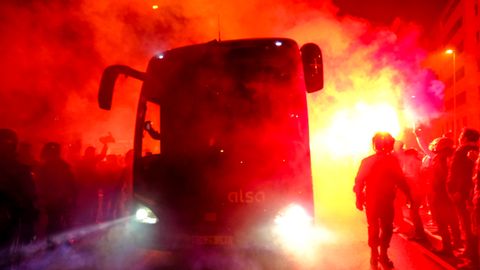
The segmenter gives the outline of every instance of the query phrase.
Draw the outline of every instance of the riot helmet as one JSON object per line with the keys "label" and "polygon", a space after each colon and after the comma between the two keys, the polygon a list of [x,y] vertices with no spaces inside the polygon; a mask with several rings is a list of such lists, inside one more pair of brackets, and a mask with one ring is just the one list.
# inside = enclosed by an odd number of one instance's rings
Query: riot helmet
{"label": "riot helmet", "polygon": [[430,151],[434,152],[435,153],[445,152],[446,153],[453,153],[454,149],[454,142],[451,138],[445,137],[438,137],[431,142],[429,146]]}
{"label": "riot helmet", "polygon": [[380,153],[388,153],[393,151],[395,140],[391,134],[387,132],[378,132],[373,136],[372,140],[372,144],[375,151],[375,152]]}

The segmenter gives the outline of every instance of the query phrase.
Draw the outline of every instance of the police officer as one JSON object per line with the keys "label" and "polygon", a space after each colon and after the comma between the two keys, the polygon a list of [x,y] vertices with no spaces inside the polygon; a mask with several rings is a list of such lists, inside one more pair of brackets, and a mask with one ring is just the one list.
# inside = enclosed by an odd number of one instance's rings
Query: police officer
{"label": "police officer", "polygon": [[389,247],[393,231],[394,207],[395,194],[398,186],[405,194],[408,201],[412,201],[406,180],[398,159],[393,153],[392,154],[395,140],[389,133],[379,132],[372,137],[372,142],[375,153],[363,159],[360,166],[355,179],[354,191],[356,194],[356,208],[362,212],[365,207],[368,226],[368,244],[371,249],[371,253],[370,264],[375,267],[379,263],[388,268],[393,268],[393,263],[390,259],[387,252]]}

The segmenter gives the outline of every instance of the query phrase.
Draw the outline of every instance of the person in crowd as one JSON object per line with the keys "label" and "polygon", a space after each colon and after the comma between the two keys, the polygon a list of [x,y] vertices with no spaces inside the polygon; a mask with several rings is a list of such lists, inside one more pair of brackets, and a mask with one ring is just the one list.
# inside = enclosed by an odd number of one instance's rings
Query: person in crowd
{"label": "person in crowd", "polygon": [[117,155],[110,154],[106,156],[105,160],[99,163],[99,171],[100,187],[103,195],[102,199],[101,216],[103,220],[111,220],[119,216],[119,208],[121,188],[120,176],[121,174],[121,169]]}
{"label": "person in crowd", "polygon": [[465,239],[465,250],[464,254],[470,259],[474,257],[475,241],[472,229],[471,216],[473,188],[473,178],[475,162],[478,156],[479,147],[478,144],[480,134],[476,129],[468,128],[464,128],[461,133],[459,139],[459,145],[455,151],[452,160],[447,181],[447,189],[456,209],[460,222],[463,235]]}
{"label": "person in crowd", "polygon": [[133,194],[133,165],[134,153],[132,148],[125,154],[124,161],[124,165],[121,172],[120,178],[120,182],[122,186],[121,199],[121,211],[120,211],[122,215],[127,215],[131,209],[132,198]]}
{"label": "person in crowd", "polygon": [[438,227],[438,232],[442,239],[442,248],[441,253],[447,256],[454,256],[454,248],[461,246],[461,238],[458,218],[456,214],[454,205],[448,194],[446,185],[449,166],[449,159],[452,155],[454,151],[454,144],[453,140],[446,137],[440,137],[433,140],[430,147],[434,155],[430,167],[431,172],[430,177],[428,180],[428,192],[430,200],[430,207]]}
{"label": "person in crowd", "polygon": [[46,233],[48,243],[54,243],[53,237],[54,235],[65,231],[71,228],[72,224],[72,214],[75,206],[77,190],[76,192],[74,175],[70,165],[62,159],[61,152],[61,145],[56,142],[48,142],[43,147],[41,151],[41,162],[36,177],[42,209],[47,217]]}
{"label": "person in crowd", "polygon": [[474,232],[476,240],[476,246],[475,244],[476,252],[473,258],[475,261],[471,262],[474,267],[480,268],[480,156],[476,162],[476,166],[474,178],[474,187],[473,208]]}
{"label": "person in crowd", "polygon": [[37,198],[35,187],[31,171],[27,165],[20,163],[16,157],[16,152],[18,144],[18,138],[16,132],[10,129],[4,128],[0,128],[0,268],[9,267],[18,250],[18,244],[22,245],[27,244],[34,240],[35,234],[34,230],[36,221],[38,217]]}
{"label": "person in crowd", "polygon": [[[17,149],[17,160],[22,164],[27,165],[33,176],[33,180],[35,179],[35,175],[38,167],[40,163],[35,154],[33,144],[27,141],[19,141]],[[31,235],[35,234],[35,238],[37,239],[42,236],[39,230],[39,226],[40,220],[39,209],[37,209],[37,217],[36,224],[34,228],[32,226],[31,230],[34,230],[30,233]],[[38,204],[38,199],[35,203]],[[35,206],[38,207],[38,205]]]}
{"label": "person in crowd", "polygon": [[[394,206],[395,210],[394,223],[394,227],[393,229],[394,233],[403,233],[407,231],[408,226],[405,221],[404,208],[406,205],[406,199],[403,193],[398,190],[395,197]],[[403,166],[405,158],[405,149],[404,142],[399,140],[395,140],[393,150],[393,152],[399,161],[400,165],[403,171]]]}
{"label": "person in crowd", "polygon": [[100,181],[97,168],[98,163],[106,157],[108,149],[108,143],[104,142],[100,154],[96,154],[96,150],[92,145],[86,148],[83,156],[77,164],[76,168],[77,184],[79,191],[78,199],[77,203],[78,207],[77,222],[80,225],[88,225],[97,222],[97,217],[99,205],[99,195]]}
{"label": "person in crowd", "polygon": [[394,202],[397,188],[401,189],[405,194],[409,201],[411,201],[410,192],[403,172],[397,156],[392,153],[395,140],[389,133],[379,132],[372,137],[372,142],[375,153],[367,157],[362,160],[355,179],[355,184],[353,189],[356,195],[356,208],[361,211],[365,208],[368,227],[368,244],[371,249],[370,265],[376,267],[379,262],[384,266],[388,268],[393,268],[393,264],[388,255],[388,250],[392,236],[393,230],[394,208]]}
{"label": "person in crowd", "polygon": [[414,235],[409,239],[418,240],[426,240],[426,235],[422,219],[419,212],[419,208],[422,204],[425,192],[425,181],[421,177],[421,171],[422,161],[417,150],[413,148],[409,148],[404,151],[404,156],[403,160],[402,169],[406,177],[407,183],[409,187],[413,201],[413,202],[410,206],[410,217],[412,220],[414,227]]}
{"label": "person in crowd", "polygon": [[[419,207],[421,203],[421,179],[420,175],[422,163],[421,159],[418,156],[418,151],[413,148],[405,149],[404,142],[397,140],[395,140],[393,151],[400,163],[403,172],[406,178],[414,203],[409,206],[409,215],[414,227],[413,235],[411,235],[408,239],[420,241],[426,239],[423,223],[419,211]],[[398,232],[407,233],[407,228],[410,227],[405,220],[404,208],[405,210],[407,205],[407,200],[403,192],[397,190],[397,193],[394,204],[395,209],[394,226],[394,232]]]}
{"label": "person in crowd", "polygon": [[[429,220],[430,224],[436,226],[436,221],[438,218],[435,211],[436,209],[431,207],[432,203],[432,184],[431,182],[433,178],[433,159],[436,154],[435,150],[437,142],[442,138],[449,138],[453,143],[453,138],[443,135],[434,139],[429,143],[427,147],[421,146],[425,154],[424,158],[422,160],[421,173],[420,171],[421,176],[420,177],[425,180],[426,188],[427,186],[426,197],[426,204],[428,211],[427,213],[431,216],[431,220]],[[450,164],[450,156],[448,160],[449,160],[448,164]],[[417,140],[421,140],[418,138],[417,136]],[[456,147],[454,145],[452,147]],[[438,231],[435,232],[438,233]]]}
{"label": "person in crowd", "polygon": [[29,166],[34,172],[37,167],[38,167],[39,163],[39,162],[35,156],[34,153],[32,144],[28,142],[20,142],[18,146],[17,157],[19,161],[20,162],[24,164]]}
{"label": "person in crowd", "polygon": [[76,138],[69,142],[66,146],[65,153],[64,157],[66,161],[73,165],[73,167],[77,166],[77,165],[80,161],[82,158],[82,141],[80,138]]}

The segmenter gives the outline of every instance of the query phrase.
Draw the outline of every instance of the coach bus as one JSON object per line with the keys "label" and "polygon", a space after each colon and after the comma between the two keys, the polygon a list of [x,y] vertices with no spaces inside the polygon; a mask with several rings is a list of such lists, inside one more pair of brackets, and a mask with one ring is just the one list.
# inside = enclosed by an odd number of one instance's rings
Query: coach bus
{"label": "coach bus", "polygon": [[134,140],[133,183],[133,220],[136,240],[143,245],[165,250],[198,249],[213,247],[278,250],[293,248],[288,240],[298,240],[297,234],[313,222],[313,199],[307,104],[307,94],[323,89],[323,62],[320,48],[315,43],[307,43],[300,48],[294,40],[283,38],[259,38],[209,42],[171,49],[152,57],[145,72],[122,65],[111,65],[104,70],[98,95],[99,107],[110,110],[116,78],[121,74],[143,81],[137,109]]}

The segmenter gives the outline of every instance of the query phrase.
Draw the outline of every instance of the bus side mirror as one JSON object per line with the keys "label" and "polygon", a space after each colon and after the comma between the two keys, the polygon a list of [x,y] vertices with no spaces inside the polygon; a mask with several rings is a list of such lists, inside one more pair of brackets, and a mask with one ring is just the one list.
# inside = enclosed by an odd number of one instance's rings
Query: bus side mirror
{"label": "bus side mirror", "polygon": [[143,81],[145,77],[145,73],[138,71],[127,66],[121,65],[113,65],[107,67],[103,72],[101,79],[98,95],[98,99],[99,107],[106,110],[110,110],[111,108],[114,88],[117,77],[121,74],[127,75]]}
{"label": "bus side mirror", "polygon": [[305,83],[307,92],[310,93],[323,89],[324,84],[323,67],[323,61],[321,49],[320,50],[319,46],[313,43],[307,43],[302,46],[300,50],[303,64]]}

